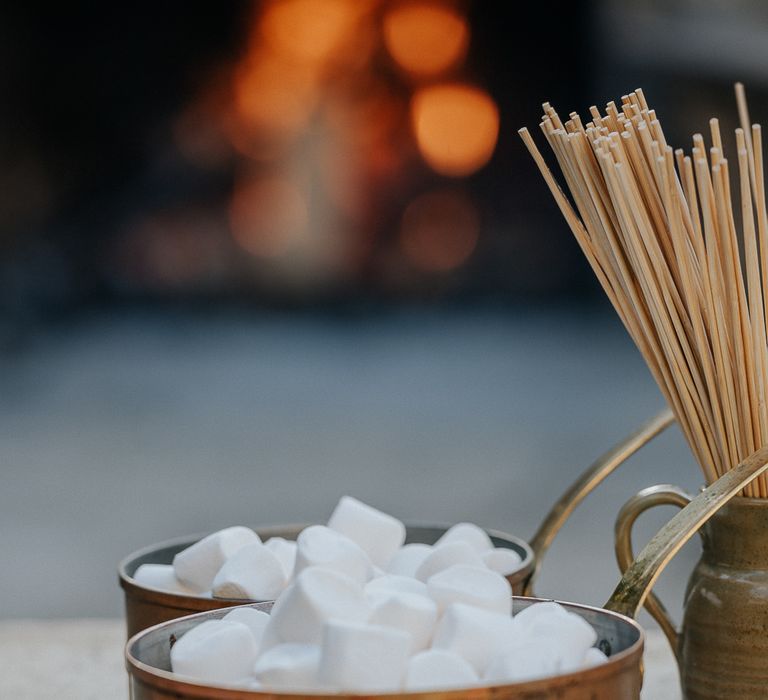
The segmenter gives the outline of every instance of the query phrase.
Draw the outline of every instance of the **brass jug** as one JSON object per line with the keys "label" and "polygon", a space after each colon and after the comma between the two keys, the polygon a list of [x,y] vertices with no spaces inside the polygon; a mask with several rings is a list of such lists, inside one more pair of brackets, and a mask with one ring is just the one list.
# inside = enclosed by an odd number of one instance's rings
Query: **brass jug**
{"label": "brass jug", "polygon": [[[748,700],[768,697],[768,499],[736,497],[715,514],[701,529],[702,554],[690,577],[685,594],[683,620],[678,632],[663,605],[652,593],[645,606],[664,630],[678,661],[683,693],[686,700]],[[684,507],[692,498],[676,486],[660,485],[643,490],[627,503],[618,516],[616,526],[616,554],[623,571],[632,560],[631,527],[640,513],[655,505],[668,504]]]}

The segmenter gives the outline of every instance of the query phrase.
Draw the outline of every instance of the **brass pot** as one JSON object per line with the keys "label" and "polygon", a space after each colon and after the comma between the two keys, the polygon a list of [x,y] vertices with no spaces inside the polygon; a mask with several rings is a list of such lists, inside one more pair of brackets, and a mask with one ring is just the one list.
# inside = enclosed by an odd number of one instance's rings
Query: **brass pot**
{"label": "brass pot", "polygon": [[[606,605],[607,610],[567,603],[568,609],[584,617],[594,626],[599,636],[599,644],[610,657],[600,666],[556,677],[513,684],[424,693],[370,696],[378,699],[407,700],[520,700],[638,700],[642,681],[642,655],[644,636],[642,630],[632,619],[644,602],[652,586],[668,562],[705,522],[754,478],[768,469],[768,448],[764,448],[707,488],[670,520],[648,544],[628,569]],[[130,691],[132,700],[270,700],[349,700],[362,697],[342,694],[324,695],[320,693],[308,695],[240,690],[182,680],[170,672],[170,648],[177,638],[193,626],[209,618],[222,616],[226,611],[194,615],[155,626],[132,637],[126,647],[126,663],[130,678]],[[514,598],[513,609],[517,611],[539,599]]]}
{"label": "brass pot", "polygon": [[[669,426],[675,419],[667,408],[651,419],[600,457],[576,479],[549,511],[529,544],[522,539],[500,532],[488,531],[496,546],[512,548],[519,553],[523,561],[519,570],[508,576],[514,594],[531,596],[536,575],[546,552],[555,537],[576,507],[606,478],[629,457]],[[178,538],[150,546],[131,554],[122,561],[118,568],[119,582],[124,591],[127,628],[129,638],[141,630],[159,623],[193,613],[208,611],[227,606],[241,605],[247,601],[214,599],[166,592],[140,585],[132,578],[136,570],[143,563],[170,564],[175,554],[199,540],[203,535]],[[407,529],[407,542],[434,543],[445,530],[446,526],[409,525]],[[289,525],[260,528],[256,531],[263,540],[275,536],[294,540],[305,525]]]}
{"label": "brass pot", "polygon": [[[701,557],[690,577],[685,594],[682,626],[678,632],[662,604],[653,596],[645,605],[665,631],[678,661],[684,696],[689,700],[749,700],[768,697],[768,528],[768,499],[736,497],[715,514],[700,530],[703,548]],[[625,565],[631,557],[631,527],[640,513],[655,505],[670,504],[684,507],[692,498],[676,487],[662,485],[645,489],[625,505],[617,520],[617,554],[620,565]]]}

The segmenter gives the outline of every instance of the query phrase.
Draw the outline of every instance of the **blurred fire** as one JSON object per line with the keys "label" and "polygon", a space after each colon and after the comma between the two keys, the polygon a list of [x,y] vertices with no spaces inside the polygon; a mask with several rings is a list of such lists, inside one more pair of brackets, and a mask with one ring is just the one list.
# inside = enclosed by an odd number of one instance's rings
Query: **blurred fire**
{"label": "blurred fire", "polygon": [[420,77],[435,76],[459,64],[465,57],[469,41],[470,32],[466,19],[449,6],[434,2],[415,2],[395,7],[385,15],[383,27],[383,34],[385,45],[395,61],[405,71]]}
{"label": "blurred fire", "polygon": [[476,247],[480,229],[480,217],[474,204],[466,193],[457,189],[445,189],[421,195],[409,204],[402,218],[400,240],[403,251],[412,264],[425,270],[433,272],[445,272],[457,267],[467,260]]}
{"label": "blurred fire", "polygon": [[499,127],[499,115],[495,102],[487,93],[475,87],[459,84],[448,84],[423,88],[416,93],[412,101],[412,116],[414,132],[420,151],[427,162],[438,173],[453,176],[467,176],[486,164],[495,149]]}

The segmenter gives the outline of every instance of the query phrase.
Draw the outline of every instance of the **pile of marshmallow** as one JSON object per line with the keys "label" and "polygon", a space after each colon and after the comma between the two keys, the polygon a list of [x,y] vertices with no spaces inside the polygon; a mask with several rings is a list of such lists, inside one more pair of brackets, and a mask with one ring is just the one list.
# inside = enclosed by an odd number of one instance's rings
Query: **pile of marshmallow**
{"label": "pile of marshmallow", "polygon": [[[510,683],[566,673],[604,662],[606,657],[594,646],[598,635],[584,619],[555,603],[533,604],[511,616],[512,590],[504,575],[516,564],[503,550],[495,550],[483,529],[465,523],[454,526],[432,547],[419,544],[403,545],[405,529],[401,522],[352,498],[343,497],[326,526],[311,526],[300,533],[295,547],[251,541],[224,557],[222,567],[208,566],[214,595],[266,598],[277,592],[270,614],[248,607],[235,608],[219,619],[206,621],[188,630],[170,649],[172,672],[202,683],[280,692],[377,693],[413,692]],[[222,551],[222,537],[204,540],[178,555],[173,568],[181,581],[201,585],[200,561],[212,561],[211,551]],[[270,566],[271,575],[251,573],[273,559],[280,567]]]}
{"label": "pile of marshmallow", "polygon": [[417,543],[404,545],[406,530],[402,522],[351,497],[345,495],[339,501],[326,526],[309,526],[301,532],[296,542],[275,536],[263,542],[253,530],[240,526],[229,527],[210,535],[175,555],[173,565],[145,564],[138,567],[132,578],[141,585],[170,592],[197,596],[254,601],[271,601],[276,599],[305,568],[322,566],[347,575],[362,585],[386,574],[414,577],[424,582],[433,574],[457,564],[489,569],[505,576],[521,568],[521,558],[513,549],[495,548],[486,532],[475,525],[464,523],[453,526],[433,546]]}

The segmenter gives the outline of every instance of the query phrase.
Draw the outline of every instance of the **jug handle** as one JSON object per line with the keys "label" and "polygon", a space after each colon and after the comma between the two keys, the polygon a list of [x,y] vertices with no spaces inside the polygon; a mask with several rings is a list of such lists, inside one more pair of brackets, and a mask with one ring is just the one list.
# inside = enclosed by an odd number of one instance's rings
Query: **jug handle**
{"label": "jug handle", "polygon": [[[615,524],[615,552],[618,565],[622,576],[628,570],[634,558],[632,543],[632,529],[638,517],[647,510],[660,505],[672,505],[683,509],[693,500],[691,496],[677,486],[663,484],[645,488],[626,502],[619,512]],[[678,656],[678,632],[666,608],[656,595],[650,591],[645,602],[645,608],[658,623],[668,640],[674,654]]]}
{"label": "jug handle", "polygon": [[634,618],[644,603],[651,589],[667,564],[700,527],[756,477],[768,470],[768,446],[760,449],[703,490],[661,528],[645,546],[627,570],[604,607],[609,610]]}
{"label": "jug handle", "polygon": [[574,510],[593,490],[631,456],[668,427],[675,421],[673,413],[667,408],[656,415],[642,425],[635,431],[598,458],[588,469],[584,471],[552,507],[529,543],[534,552],[534,566],[523,587],[523,596],[534,596],[533,587],[545,555],[554,539]]}

